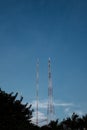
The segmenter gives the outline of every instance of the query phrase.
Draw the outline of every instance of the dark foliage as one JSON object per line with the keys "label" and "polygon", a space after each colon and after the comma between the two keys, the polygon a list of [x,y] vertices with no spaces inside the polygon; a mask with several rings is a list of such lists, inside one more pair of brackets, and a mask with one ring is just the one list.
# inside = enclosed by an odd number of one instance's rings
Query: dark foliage
{"label": "dark foliage", "polygon": [[28,104],[23,104],[21,103],[23,99],[23,97],[20,98],[20,100],[16,100],[18,94],[17,92],[14,96],[13,93],[8,94],[0,89],[0,130],[6,129],[11,130],[22,130],[22,129],[24,130],[24,128],[26,129],[32,127],[31,119],[33,110],[31,110],[31,105],[27,107]]}
{"label": "dark foliage", "polygon": [[60,122],[58,120],[54,121],[52,121],[47,125],[45,125],[41,127],[35,125],[31,123],[32,114],[33,110],[31,109],[31,105],[25,104],[22,103],[23,97],[21,97],[18,101],[17,99],[18,93],[14,94],[13,92],[9,94],[4,91],[3,92],[0,88],[0,130],[37,130],[35,129],[40,130],[87,130],[87,115],[85,115],[81,117],[75,113],[73,113],[71,117],[67,117],[67,118]]}

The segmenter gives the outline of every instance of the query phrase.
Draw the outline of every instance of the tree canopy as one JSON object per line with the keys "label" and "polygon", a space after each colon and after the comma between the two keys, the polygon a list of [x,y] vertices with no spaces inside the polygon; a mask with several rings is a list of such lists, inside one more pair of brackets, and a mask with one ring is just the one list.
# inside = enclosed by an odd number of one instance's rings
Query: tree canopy
{"label": "tree canopy", "polygon": [[31,126],[31,121],[33,109],[32,111],[31,106],[30,104],[29,107],[27,103],[25,104],[22,103],[23,97],[22,97],[18,100],[17,98],[16,100],[18,93],[16,93],[15,96],[13,92],[9,94],[4,91],[3,92],[0,88],[0,129],[2,130],[2,129],[17,130],[21,129],[22,130],[24,128],[29,128],[27,127]]}
{"label": "tree canopy", "polygon": [[49,130],[53,129],[58,130],[87,130],[87,115],[85,115],[81,117],[78,114],[74,113],[73,113],[71,117],[67,117],[67,118],[60,122],[58,121],[60,120],[52,121],[48,124],[41,127],[40,126],[36,126],[36,125],[32,123],[31,119],[32,117],[33,109],[31,109],[31,106],[33,105],[28,105],[28,103],[24,104],[22,102],[23,98],[21,95],[20,99],[17,99],[18,93],[14,94],[13,92],[8,94],[4,90],[3,92],[0,88],[0,130],[6,130],[4,129],[13,130],[27,130],[31,129],[36,130],[36,129]]}

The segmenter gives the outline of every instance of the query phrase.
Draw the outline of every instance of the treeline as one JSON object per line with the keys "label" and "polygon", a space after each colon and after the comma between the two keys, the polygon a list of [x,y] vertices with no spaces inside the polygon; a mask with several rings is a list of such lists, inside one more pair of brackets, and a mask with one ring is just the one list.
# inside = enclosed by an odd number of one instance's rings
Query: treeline
{"label": "treeline", "polygon": [[20,99],[17,99],[18,93],[14,94],[13,92],[11,93],[6,93],[4,90],[3,92],[0,88],[0,130],[32,130],[33,129],[37,130],[35,129],[41,130],[39,129],[46,130],[54,129],[57,130],[87,130],[87,115],[85,115],[81,117],[75,113],[73,113],[71,117],[67,117],[67,118],[60,122],[58,121],[60,120],[52,121],[47,125],[41,126],[43,127],[36,126],[36,125],[32,123],[31,119],[32,117],[33,109],[31,107],[32,105],[27,104],[29,103],[23,104],[22,102],[23,98],[21,95]]}

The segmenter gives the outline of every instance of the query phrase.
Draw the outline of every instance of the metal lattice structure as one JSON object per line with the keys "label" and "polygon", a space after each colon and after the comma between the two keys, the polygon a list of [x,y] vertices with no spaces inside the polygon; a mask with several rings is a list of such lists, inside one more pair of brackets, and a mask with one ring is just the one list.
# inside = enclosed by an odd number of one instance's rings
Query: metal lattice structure
{"label": "metal lattice structure", "polygon": [[36,123],[38,126],[38,99],[39,101],[38,95],[39,83],[39,59],[37,60],[36,71]]}
{"label": "metal lattice structure", "polygon": [[54,111],[53,98],[53,93],[52,80],[51,67],[51,61],[49,57],[48,64],[48,104],[47,115],[48,119],[47,123],[48,123],[54,119]]}
{"label": "metal lattice structure", "polygon": [[47,125],[50,121],[54,120],[54,112],[53,97],[53,92],[52,81],[51,66],[51,61],[49,57],[48,64],[48,98],[47,113],[47,118],[43,120],[39,121],[38,116],[38,108],[39,94],[38,95],[39,87],[39,59],[37,60],[36,69],[36,119],[35,124],[37,125],[42,122],[47,121]]}

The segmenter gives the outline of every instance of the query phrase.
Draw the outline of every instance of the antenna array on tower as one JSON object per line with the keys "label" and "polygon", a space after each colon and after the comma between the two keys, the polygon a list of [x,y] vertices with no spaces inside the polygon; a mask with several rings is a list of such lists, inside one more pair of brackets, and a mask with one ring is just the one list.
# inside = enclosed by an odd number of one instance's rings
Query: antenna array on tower
{"label": "antenna array on tower", "polygon": [[[51,61],[49,57],[48,64],[48,99],[47,112],[47,119],[46,119],[42,121],[47,121],[47,125],[50,121],[52,121],[54,117],[54,111],[53,98],[53,93],[52,80],[51,67]],[[38,103],[39,97],[38,93],[39,85],[39,59],[37,60],[36,71],[36,124],[37,126],[39,122],[38,117]]]}
{"label": "antenna array on tower", "polygon": [[38,95],[39,83],[39,59],[37,60],[36,73],[36,123],[38,126]]}
{"label": "antenna array on tower", "polygon": [[53,120],[54,116],[54,111],[53,98],[53,91],[52,80],[51,67],[51,61],[49,57],[48,64],[48,107],[47,111],[48,123]]}

